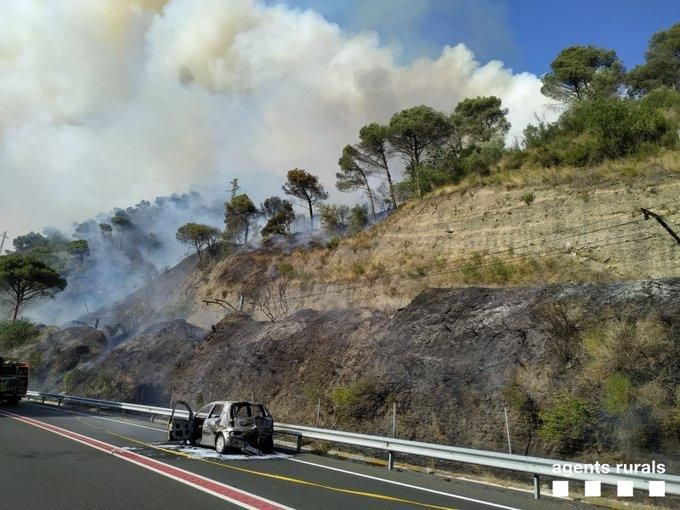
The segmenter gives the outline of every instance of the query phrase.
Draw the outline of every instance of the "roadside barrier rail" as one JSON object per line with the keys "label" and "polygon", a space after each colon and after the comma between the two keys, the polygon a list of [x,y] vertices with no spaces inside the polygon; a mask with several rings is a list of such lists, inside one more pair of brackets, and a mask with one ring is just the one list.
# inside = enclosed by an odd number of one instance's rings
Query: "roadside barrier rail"
{"label": "roadside barrier rail", "polygon": [[[301,449],[303,439],[312,439],[383,451],[388,453],[387,469],[393,469],[395,454],[403,454],[444,460],[526,473],[533,475],[535,499],[540,497],[540,475],[565,480],[598,481],[606,485],[616,485],[621,481],[633,482],[633,488],[648,491],[650,481],[664,481],[666,494],[680,495],[680,476],[667,474],[628,472],[617,473],[587,472],[576,472],[585,465],[566,461],[472,449],[379,436],[281,423],[275,423],[275,432],[279,434],[294,435],[297,439],[297,450]],[[66,395],[29,391],[27,397],[36,399],[57,401],[58,405],[69,403],[94,407],[98,409],[114,409],[149,415],[153,421],[155,417],[170,417],[173,409],[138,404],[110,401]],[[177,409],[174,414],[179,417],[188,417],[188,412]],[[566,470],[571,471],[570,475],[563,474]]]}

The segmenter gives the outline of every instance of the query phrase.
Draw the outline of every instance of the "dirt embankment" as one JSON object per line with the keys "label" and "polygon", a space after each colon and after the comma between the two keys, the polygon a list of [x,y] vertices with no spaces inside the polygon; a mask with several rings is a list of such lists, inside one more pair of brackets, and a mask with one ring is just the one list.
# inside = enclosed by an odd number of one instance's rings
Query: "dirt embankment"
{"label": "dirt embankment", "polygon": [[[652,316],[662,318],[668,331],[680,331],[680,279],[641,282],[508,288],[427,289],[405,307],[390,314],[365,308],[324,312],[304,309],[276,323],[257,321],[242,313],[225,317],[203,341],[199,330],[177,321],[126,340],[81,374],[76,388],[86,393],[112,398],[139,397],[144,390],[144,400],[165,405],[170,394],[198,405],[214,399],[243,398],[266,401],[279,420],[311,424],[316,423],[317,404],[321,404],[321,425],[380,433],[390,433],[392,403],[397,403],[399,436],[472,447],[505,449],[503,406],[510,406],[511,425],[518,448],[537,453],[562,448],[542,442],[534,430],[528,437],[525,402],[515,409],[507,390],[519,381],[535,412],[552,408],[557,393],[565,389],[598,402],[597,391],[606,391],[607,379],[600,385],[589,372],[590,360],[574,350],[574,361],[556,362],[555,346],[569,325],[568,338],[579,339],[599,323],[612,320],[632,324]],[[556,322],[555,310],[582,311],[567,324]],[[658,351],[642,351],[643,359],[656,356],[653,367],[661,367],[668,359]],[[593,428],[616,418],[600,416],[593,410]],[[583,444],[615,450],[613,443],[583,440]],[[116,374],[116,378],[102,382],[101,373]],[[653,382],[665,392],[667,388],[661,380]],[[656,447],[667,444],[659,438]]]}
{"label": "dirt embankment", "polygon": [[[261,320],[268,318],[256,301],[266,287],[275,295],[282,274],[288,281],[285,293],[287,314],[304,307],[323,311],[365,307],[388,313],[406,305],[423,290],[433,287],[489,286],[496,287],[573,282],[607,282],[680,276],[680,253],[675,242],[653,219],[645,221],[639,208],[646,207],[664,216],[673,226],[680,221],[680,180],[651,172],[639,178],[616,183],[600,183],[593,187],[576,184],[535,186],[513,189],[496,186],[462,190],[441,190],[419,201],[411,202],[365,232],[327,249],[325,241],[304,248],[293,245],[277,249],[236,250],[198,266],[196,258],[191,256],[123,300],[81,318],[92,325],[97,318],[112,344],[129,337],[154,323],[180,318],[208,329],[239,304],[240,295],[244,296],[243,311]],[[223,299],[222,306],[203,302]]]}

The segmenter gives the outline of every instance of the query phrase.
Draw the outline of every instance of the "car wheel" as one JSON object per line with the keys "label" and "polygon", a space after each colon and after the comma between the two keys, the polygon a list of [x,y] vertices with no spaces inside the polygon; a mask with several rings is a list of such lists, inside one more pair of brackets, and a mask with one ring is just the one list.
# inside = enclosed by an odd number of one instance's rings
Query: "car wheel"
{"label": "car wheel", "polygon": [[223,435],[224,434],[218,434],[217,438],[216,436],[215,447],[216,451],[220,454],[224,454],[226,451],[227,446],[226,445],[226,441]]}

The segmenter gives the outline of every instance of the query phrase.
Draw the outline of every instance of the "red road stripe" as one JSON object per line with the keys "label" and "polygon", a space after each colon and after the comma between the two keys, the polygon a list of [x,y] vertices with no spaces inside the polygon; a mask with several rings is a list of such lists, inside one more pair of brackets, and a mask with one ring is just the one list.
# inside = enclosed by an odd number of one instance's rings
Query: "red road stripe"
{"label": "red road stripe", "polygon": [[153,459],[90,437],[37,420],[5,411],[0,411],[0,413],[17,420],[57,434],[99,450],[181,482],[215,496],[219,497],[244,508],[262,510],[291,510],[290,507],[285,506],[225,484],[210,479]]}

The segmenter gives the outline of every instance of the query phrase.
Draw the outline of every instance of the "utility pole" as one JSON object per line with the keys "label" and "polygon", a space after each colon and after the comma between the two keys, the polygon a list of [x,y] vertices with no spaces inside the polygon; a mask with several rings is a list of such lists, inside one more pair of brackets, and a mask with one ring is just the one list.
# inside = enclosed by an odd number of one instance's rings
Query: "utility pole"
{"label": "utility pole", "polygon": [[508,446],[509,453],[512,454],[511,439],[509,424],[508,418],[507,407],[504,406],[504,410],[505,422],[506,431]]}
{"label": "utility pole", "polygon": [[3,250],[5,241],[7,237],[7,233],[5,230],[3,233],[2,239],[0,242],[0,255],[2,255]]}
{"label": "utility pole", "polygon": [[238,179],[234,178],[231,182],[231,188],[227,190],[231,194],[230,196],[232,201],[235,198],[237,191],[241,189],[241,188],[238,183]]}
{"label": "utility pole", "polygon": [[641,208],[645,220],[647,220],[651,217],[657,220],[657,221],[675,240],[680,245],[680,236],[674,232],[661,216],[645,208]]}

